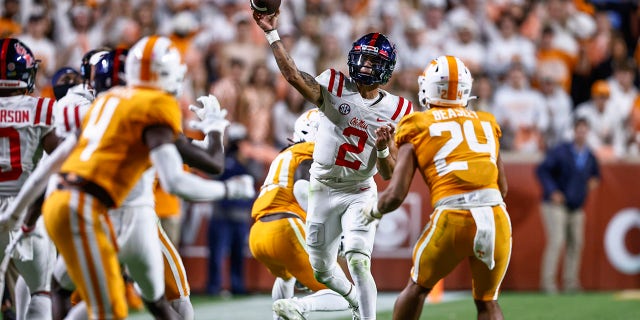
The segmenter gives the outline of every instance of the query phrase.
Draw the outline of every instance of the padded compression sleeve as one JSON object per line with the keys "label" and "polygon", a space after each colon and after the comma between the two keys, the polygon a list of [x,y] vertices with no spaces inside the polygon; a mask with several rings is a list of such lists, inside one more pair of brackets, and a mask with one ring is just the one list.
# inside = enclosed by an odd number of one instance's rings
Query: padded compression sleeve
{"label": "padded compression sleeve", "polygon": [[223,199],[226,193],[226,189],[224,183],[219,181],[206,180],[183,170],[183,162],[174,144],[167,143],[159,146],[150,151],[150,156],[151,160],[157,171],[162,188],[168,192],[190,201],[211,201]]}

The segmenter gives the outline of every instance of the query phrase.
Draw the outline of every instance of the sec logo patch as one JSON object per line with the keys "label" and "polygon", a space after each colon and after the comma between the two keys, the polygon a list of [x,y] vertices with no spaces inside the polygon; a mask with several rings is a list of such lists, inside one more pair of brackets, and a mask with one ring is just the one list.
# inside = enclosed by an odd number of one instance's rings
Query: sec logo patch
{"label": "sec logo patch", "polygon": [[339,112],[344,115],[346,115],[350,113],[350,109],[351,109],[349,105],[345,103],[342,103],[338,108]]}

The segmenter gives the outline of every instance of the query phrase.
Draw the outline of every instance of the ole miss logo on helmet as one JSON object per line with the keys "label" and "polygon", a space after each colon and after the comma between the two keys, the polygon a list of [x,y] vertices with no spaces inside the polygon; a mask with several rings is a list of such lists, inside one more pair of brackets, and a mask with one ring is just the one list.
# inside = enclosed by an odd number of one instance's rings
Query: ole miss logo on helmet
{"label": "ole miss logo on helmet", "polygon": [[33,66],[34,62],[34,58],[33,57],[26,48],[21,45],[21,44],[16,42],[14,45],[15,50],[17,54],[24,58],[26,65],[28,68]]}

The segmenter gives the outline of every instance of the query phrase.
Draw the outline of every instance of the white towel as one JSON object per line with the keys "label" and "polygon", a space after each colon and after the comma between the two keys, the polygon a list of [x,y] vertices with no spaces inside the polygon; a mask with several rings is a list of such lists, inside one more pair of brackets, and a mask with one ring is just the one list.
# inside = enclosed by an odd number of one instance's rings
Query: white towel
{"label": "white towel", "polygon": [[474,239],[474,253],[476,257],[487,265],[491,271],[495,265],[494,257],[495,239],[495,223],[493,213],[493,208],[486,206],[484,207],[479,207],[470,209],[472,215],[475,221],[477,229]]}

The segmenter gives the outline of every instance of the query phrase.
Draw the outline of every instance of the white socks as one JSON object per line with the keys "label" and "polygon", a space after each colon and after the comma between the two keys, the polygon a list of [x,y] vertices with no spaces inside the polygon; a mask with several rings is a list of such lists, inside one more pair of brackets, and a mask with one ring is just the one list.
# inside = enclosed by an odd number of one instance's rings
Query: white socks
{"label": "white socks", "polygon": [[25,320],[27,315],[28,309],[31,299],[30,292],[22,276],[18,276],[16,280],[15,286],[14,288],[15,302],[16,318],[19,320]]}
{"label": "white socks", "polygon": [[355,284],[359,291],[359,303],[358,305],[362,316],[362,320],[369,319],[375,319],[376,317],[377,288],[370,270],[370,265],[371,261],[369,257],[361,253],[354,252],[347,253],[348,266]]}
{"label": "white socks", "polygon": [[194,310],[189,297],[181,297],[181,298],[170,301],[171,307],[181,316],[183,320],[193,320],[195,316],[194,315]]}
{"label": "white socks", "polygon": [[276,302],[274,301],[281,299],[285,299],[292,298],[294,294],[294,290],[296,279],[292,277],[291,279],[287,280],[278,277],[275,281],[272,288],[272,301]]}
{"label": "white socks", "polygon": [[52,319],[52,311],[51,299],[49,295],[43,294],[36,294],[31,297],[27,313],[25,319]]}

